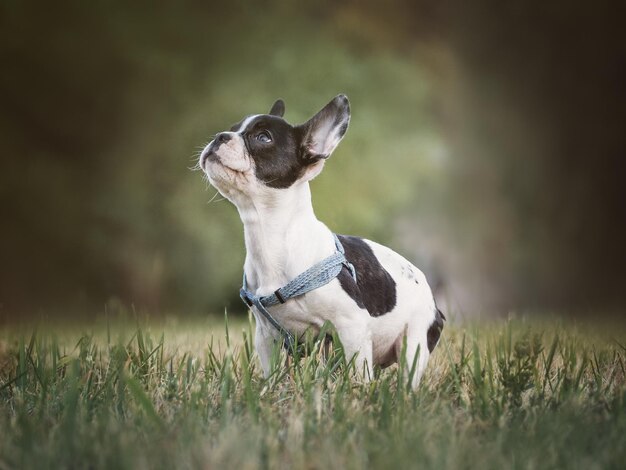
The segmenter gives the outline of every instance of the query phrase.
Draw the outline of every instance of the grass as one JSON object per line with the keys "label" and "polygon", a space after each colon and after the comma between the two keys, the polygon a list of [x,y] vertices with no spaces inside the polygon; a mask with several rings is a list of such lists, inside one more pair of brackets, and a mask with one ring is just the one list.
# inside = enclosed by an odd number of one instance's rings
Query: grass
{"label": "grass", "polygon": [[175,324],[111,325],[93,326],[88,333],[56,326],[41,326],[35,331],[6,326],[0,335],[0,468],[481,468],[624,468],[626,460],[626,348],[626,335],[620,328],[604,331],[565,323],[542,323],[514,320],[458,327],[447,325],[417,393],[410,390],[400,368],[394,367],[379,372],[373,383],[359,382],[337,346],[324,361],[317,345],[310,356],[288,361],[277,349],[272,377],[263,380],[253,352],[251,323],[240,320],[230,325],[222,321]]}

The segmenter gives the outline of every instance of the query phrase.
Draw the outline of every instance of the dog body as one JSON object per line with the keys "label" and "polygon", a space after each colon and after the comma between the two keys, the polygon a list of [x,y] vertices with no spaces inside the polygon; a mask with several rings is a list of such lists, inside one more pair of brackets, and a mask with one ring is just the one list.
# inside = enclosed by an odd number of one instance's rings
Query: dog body
{"label": "dog body", "polygon": [[[213,185],[237,207],[244,225],[246,256],[244,270],[249,290],[257,295],[271,294],[317,263],[336,252],[334,235],[314,214],[308,182],[320,173],[325,163],[346,132],[350,117],[349,103],[345,96],[339,95],[308,121],[300,126],[292,126],[283,120],[284,104],[279,99],[268,114],[249,116],[226,132],[219,133],[203,150],[199,164]],[[368,240],[339,235],[347,261],[355,265],[356,281],[345,267],[336,278],[323,286],[270,308],[271,314],[283,327],[297,337],[309,330],[317,331],[329,320],[336,329],[348,358],[355,355],[357,367],[367,378],[371,377],[373,364],[385,366],[397,361],[406,338],[406,364],[411,368],[415,355],[419,354],[413,385],[417,385],[440,335],[444,318],[436,306],[424,274],[401,256],[388,248]],[[280,337],[279,333],[256,308],[252,307],[256,322],[255,346],[265,374],[269,374],[272,345]]]}

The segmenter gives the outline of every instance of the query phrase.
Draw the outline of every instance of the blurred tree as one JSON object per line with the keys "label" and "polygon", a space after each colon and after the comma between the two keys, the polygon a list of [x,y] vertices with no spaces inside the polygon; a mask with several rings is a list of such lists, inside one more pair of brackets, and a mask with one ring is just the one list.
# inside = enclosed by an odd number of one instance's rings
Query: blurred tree
{"label": "blurred tree", "polygon": [[619,25],[609,6],[562,3],[391,1],[324,1],[308,6],[280,0],[261,2],[238,1],[221,4],[188,1],[171,4],[62,1],[54,4],[6,1],[0,5],[0,137],[4,145],[0,171],[0,215],[2,222],[0,316],[20,312],[99,309],[110,299],[158,311],[201,311],[240,307],[236,297],[244,254],[241,227],[236,210],[207,189],[199,173],[190,173],[198,151],[214,134],[249,113],[265,112],[277,96],[287,101],[287,120],[302,122],[340,91],[350,95],[354,115],[348,135],[313,186],[317,214],[335,230],[391,241],[424,267],[435,283],[453,284],[457,301],[467,309],[613,307],[624,302],[624,205],[621,162],[623,109],[615,101],[624,79],[624,41],[618,41]]}

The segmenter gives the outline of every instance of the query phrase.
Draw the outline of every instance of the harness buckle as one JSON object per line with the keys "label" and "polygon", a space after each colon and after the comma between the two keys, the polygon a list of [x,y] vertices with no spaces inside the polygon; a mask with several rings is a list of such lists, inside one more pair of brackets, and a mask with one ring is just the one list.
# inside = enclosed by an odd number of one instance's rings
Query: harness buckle
{"label": "harness buckle", "polygon": [[280,289],[277,289],[274,293],[274,294],[281,304],[284,304],[286,301],[280,292]]}

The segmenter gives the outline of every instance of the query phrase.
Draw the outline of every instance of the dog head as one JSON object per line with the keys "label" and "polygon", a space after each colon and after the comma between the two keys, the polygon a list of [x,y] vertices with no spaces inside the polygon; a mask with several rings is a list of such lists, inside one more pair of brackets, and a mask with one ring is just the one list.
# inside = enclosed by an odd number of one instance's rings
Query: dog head
{"label": "dog head", "polygon": [[238,197],[254,198],[257,194],[266,194],[271,191],[280,191],[312,179],[320,173],[326,160],[342,139],[348,127],[350,116],[349,101],[345,95],[338,95],[316,114],[304,124],[293,126],[283,119],[285,108],[283,100],[276,101],[268,114],[253,115],[245,118],[227,131],[217,134],[201,153],[199,164],[213,186],[234,203]]}

